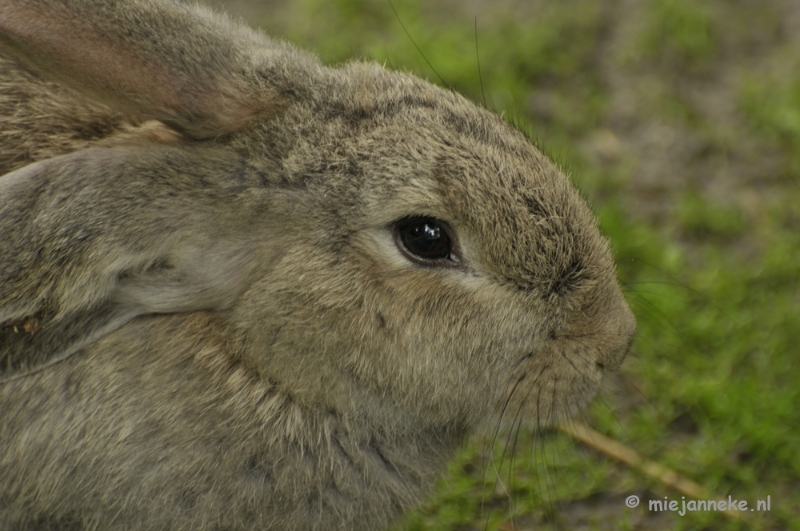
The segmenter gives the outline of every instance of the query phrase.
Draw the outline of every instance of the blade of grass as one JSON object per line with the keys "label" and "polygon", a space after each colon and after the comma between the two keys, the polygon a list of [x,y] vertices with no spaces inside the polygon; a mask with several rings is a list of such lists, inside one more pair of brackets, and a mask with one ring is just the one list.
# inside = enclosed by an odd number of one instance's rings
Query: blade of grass
{"label": "blade of grass", "polygon": [[[654,461],[646,459],[634,450],[600,433],[585,425],[573,421],[568,423],[563,423],[558,426],[559,430],[595,450],[640,471],[657,480],[669,488],[673,489],[686,496],[698,500],[704,500],[711,499],[706,491],[701,485]],[[740,521],[744,516],[738,511],[726,509],[723,512],[726,516]]]}

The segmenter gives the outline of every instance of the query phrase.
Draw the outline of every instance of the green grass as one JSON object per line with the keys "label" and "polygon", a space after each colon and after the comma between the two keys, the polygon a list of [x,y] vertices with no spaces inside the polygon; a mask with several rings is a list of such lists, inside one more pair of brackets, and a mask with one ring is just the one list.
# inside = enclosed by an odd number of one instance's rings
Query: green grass
{"label": "green grass", "polygon": [[656,0],[651,2],[652,6],[647,17],[647,23],[640,35],[640,44],[635,52],[640,61],[657,59],[675,62],[684,67],[698,69],[708,66],[716,50],[714,21],[710,11],[710,2],[706,0]]}
{"label": "green grass", "polygon": [[765,141],[786,151],[789,155],[791,162],[789,169],[792,176],[796,176],[800,170],[800,76],[795,68],[794,75],[775,75],[767,77],[748,76],[742,83],[741,96],[741,104],[754,128],[761,134]]}
{"label": "green grass", "polygon": [[[416,46],[404,31],[387,0],[299,0],[262,22],[267,29],[318,52],[329,63],[357,57],[371,58],[451,87],[518,122],[575,180],[594,207],[617,255],[620,278],[639,323],[638,338],[616,384],[581,418],[600,431],[702,484],[716,500],[730,495],[753,504],[770,494],[772,510],[738,522],[710,512],[660,516],[624,506],[625,496],[680,499],[682,495],[559,434],[539,435],[523,432],[510,440],[516,451],[504,453],[506,438],[491,448],[480,438],[459,455],[427,504],[408,516],[398,530],[510,529],[509,519],[522,528],[566,529],[579,524],[588,529],[800,529],[800,388],[798,384],[800,321],[800,77],[780,65],[800,64],[800,48],[770,34],[782,23],[770,1],[756,13],[739,1],[648,0],[629,12],[588,0],[502,3],[513,8],[483,9],[477,18],[478,55],[473,13],[450,2],[392,1]],[[675,158],[641,150],[639,130],[659,123],[675,132],[675,142],[693,139]],[[642,177],[649,156],[673,168],[654,185]],[[592,138],[615,138],[624,146],[607,157],[592,155]],[[731,105],[717,112],[696,96],[711,85]],[[638,107],[629,114],[618,112],[620,96],[635,99]]]}

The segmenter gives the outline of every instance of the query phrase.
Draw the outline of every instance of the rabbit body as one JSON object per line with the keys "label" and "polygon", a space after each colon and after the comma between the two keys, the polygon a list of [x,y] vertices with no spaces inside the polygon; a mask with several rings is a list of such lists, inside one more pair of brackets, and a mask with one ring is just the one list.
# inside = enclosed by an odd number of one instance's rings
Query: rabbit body
{"label": "rabbit body", "polygon": [[[424,498],[454,452],[472,431],[499,422],[546,427],[589,402],[606,371],[619,365],[633,338],[635,323],[617,285],[611,254],[587,206],[563,174],[512,127],[454,93],[371,63],[354,62],[336,68],[204,8],[166,1],[0,0],[0,497],[0,529],[116,530],[383,529]],[[404,220],[421,220],[450,234],[453,252],[435,260],[422,259],[403,237]]]}

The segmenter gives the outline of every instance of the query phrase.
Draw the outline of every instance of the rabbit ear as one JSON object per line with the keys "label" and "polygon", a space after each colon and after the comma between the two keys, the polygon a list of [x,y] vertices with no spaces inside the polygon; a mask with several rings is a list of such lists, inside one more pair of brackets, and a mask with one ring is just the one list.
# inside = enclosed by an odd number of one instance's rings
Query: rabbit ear
{"label": "rabbit ear", "polygon": [[84,0],[66,2],[51,0],[0,0],[0,47],[42,72],[45,76],[97,97],[119,111],[160,120],[193,138],[208,138],[245,128],[278,112],[286,103],[284,94],[292,93],[291,85],[304,83],[303,77],[318,64],[314,58],[202,7],[169,2]]}
{"label": "rabbit ear", "polygon": [[0,348],[0,381],[70,355],[139,315],[229,308],[249,284],[256,269],[270,262],[262,248],[267,239],[262,201],[257,214],[252,198],[232,156],[198,148],[94,148],[30,165],[0,177]]}

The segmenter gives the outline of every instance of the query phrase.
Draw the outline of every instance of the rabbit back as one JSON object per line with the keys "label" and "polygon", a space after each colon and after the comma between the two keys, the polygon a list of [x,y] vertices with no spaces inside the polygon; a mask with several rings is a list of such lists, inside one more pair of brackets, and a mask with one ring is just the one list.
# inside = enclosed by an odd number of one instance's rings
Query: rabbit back
{"label": "rabbit back", "polygon": [[31,163],[86,148],[116,133],[135,130],[136,124],[104,105],[91,101],[76,91],[57,83],[46,81],[14,60],[0,56],[0,176]]}

